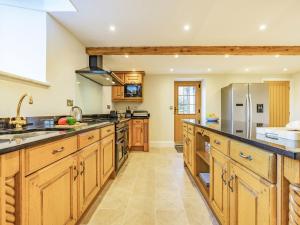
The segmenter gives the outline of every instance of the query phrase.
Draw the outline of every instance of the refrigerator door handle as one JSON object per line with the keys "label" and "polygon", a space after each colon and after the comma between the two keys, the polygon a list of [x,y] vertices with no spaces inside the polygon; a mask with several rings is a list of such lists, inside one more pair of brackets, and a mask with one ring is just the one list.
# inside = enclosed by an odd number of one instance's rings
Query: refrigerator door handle
{"label": "refrigerator door handle", "polygon": [[245,111],[246,117],[246,134],[248,138],[249,135],[249,97],[247,93],[246,96],[246,113]]}
{"label": "refrigerator door handle", "polygon": [[253,121],[253,112],[252,97],[250,93],[249,96],[249,136],[247,137],[251,138],[252,131]]}

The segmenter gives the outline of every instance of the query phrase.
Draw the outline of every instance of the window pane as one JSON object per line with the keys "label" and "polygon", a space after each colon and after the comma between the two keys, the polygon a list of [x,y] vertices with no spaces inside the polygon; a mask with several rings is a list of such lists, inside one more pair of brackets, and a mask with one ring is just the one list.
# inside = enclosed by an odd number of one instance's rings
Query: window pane
{"label": "window pane", "polygon": [[178,89],[178,95],[183,95],[183,87],[181,85]]}
{"label": "window pane", "polygon": [[195,97],[196,92],[196,88],[193,86],[182,86],[178,87],[178,114],[195,114],[195,102],[196,95]]}
{"label": "window pane", "polygon": [[195,114],[195,105],[190,105],[190,114]]}
{"label": "window pane", "polygon": [[194,96],[190,96],[189,101],[190,99],[189,104],[191,104],[195,105],[195,97]]}

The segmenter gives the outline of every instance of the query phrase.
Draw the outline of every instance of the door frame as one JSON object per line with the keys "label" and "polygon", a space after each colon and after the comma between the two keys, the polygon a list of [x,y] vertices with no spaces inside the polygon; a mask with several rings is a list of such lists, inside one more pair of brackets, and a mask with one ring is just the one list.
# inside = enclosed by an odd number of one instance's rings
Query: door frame
{"label": "door frame", "polygon": [[[190,84],[199,83],[200,87],[200,90],[198,94],[198,102],[200,111],[199,113],[196,113],[196,115],[199,114],[199,119],[202,120],[202,107],[203,95],[202,97],[203,89],[202,91],[203,85],[203,80],[201,79],[187,79],[183,80],[174,80],[174,86],[173,84],[174,91],[173,97],[174,97],[173,103],[174,101],[173,113],[174,117],[173,122],[174,126],[173,132],[174,138],[173,136],[174,145],[176,145],[176,139],[175,141],[176,135],[176,115],[177,101],[176,95],[177,91],[176,87],[176,83],[181,83],[187,86]],[[182,114],[185,115],[194,115],[192,114]],[[197,100],[197,95],[196,97],[196,102]],[[195,109],[196,111],[197,112],[197,109]]]}

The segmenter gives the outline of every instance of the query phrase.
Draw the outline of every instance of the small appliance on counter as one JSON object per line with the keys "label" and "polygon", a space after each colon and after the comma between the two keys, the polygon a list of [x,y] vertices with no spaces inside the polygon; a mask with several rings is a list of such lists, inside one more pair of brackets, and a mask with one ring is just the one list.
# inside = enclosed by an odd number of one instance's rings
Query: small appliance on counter
{"label": "small appliance on counter", "polygon": [[125,118],[131,118],[132,117],[132,113],[130,109],[127,109],[125,113]]}
{"label": "small appliance on counter", "polygon": [[148,118],[150,117],[150,113],[148,111],[144,110],[134,110],[132,114],[132,118]]}
{"label": "small appliance on counter", "polygon": [[81,122],[82,120],[82,110],[81,108],[77,106],[73,106],[71,109],[70,114],[77,122]]}
{"label": "small appliance on counter", "polygon": [[114,119],[118,118],[118,112],[115,110],[111,110],[110,113],[109,117]]}

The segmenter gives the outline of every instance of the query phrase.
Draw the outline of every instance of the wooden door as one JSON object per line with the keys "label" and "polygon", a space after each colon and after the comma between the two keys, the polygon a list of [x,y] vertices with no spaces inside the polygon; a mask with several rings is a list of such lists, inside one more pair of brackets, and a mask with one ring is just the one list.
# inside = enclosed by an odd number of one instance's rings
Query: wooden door
{"label": "wooden door", "polygon": [[96,195],[100,189],[100,146],[99,142],[97,142],[81,150],[79,155],[78,166],[80,175],[79,178],[79,214],[81,215],[89,205]]}
{"label": "wooden door", "polygon": [[229,210],[228,203],[229,205],[228,196],[228,188],[227,184],[229,169],[229,159],[224,155],[216,150],[212,148],[211,150],[210,169],[210,199],[211,205],[215,212],[218,218],[222,225],[228,224]]}
{"label": "wooden door", "polygon": [[111,135],[101,140],[100,145],[101,164],[99,165],[101,166],[100,173],[101,181],[101,185],[105,184],[105,183],[110,176],[113,172],[115,168],[115,151],[114,134]]}
{"label": "wooden door", "polygon": [[[112,86],[112,100],[119,100],[124,99],[124,86]],[[124,83],[125,77],[124,73],[115,73],[117,77],[118,76]]]}
{"label": "wooden door", "polygon": [[0,224],[7,225],[21,225],[21,215],[20,211],[21,207],[21,183],[20,160],[20,151],[4,154],[0,156]]}
{"label": "wooden door", "polygon": [[269,126],[276,127],[284,127],[289,122],[290,112],[290,82],[288,81],[268,81],[269,87]]}
{"label": "wooden door", "polygon": [[25,178],[26,192],[27,199],[26,200],[26,213],[27,217],[26,221],[26,225],[70,225],[75,224],[77,217],[77,179],[78,175],[77,164],[77,157],[71,156],[51,165]]}
{"label": "wooden door", "polygon": [[132,123],[132,146],[141,147],[139,146],[144,146],[144,130],[143,119],[134,119]]}
{"label": "wooden door", "polygon": [[182,122],[183,119],[187,119],[200,120],[201,118],[200,114],[201,110],[200,111],[201,105],[201,82],[199,81],[183,82],[185,81],[175,81],[174,84],[174,140],[176,145],[183,145]]}
{"label": "wooden door", "polygon": [[228,184],[230,195],[230,225],[276,225],[276,187],[265,180],[254,174],[248,170],[232,162],[230,164],[230,176]]}

